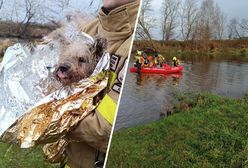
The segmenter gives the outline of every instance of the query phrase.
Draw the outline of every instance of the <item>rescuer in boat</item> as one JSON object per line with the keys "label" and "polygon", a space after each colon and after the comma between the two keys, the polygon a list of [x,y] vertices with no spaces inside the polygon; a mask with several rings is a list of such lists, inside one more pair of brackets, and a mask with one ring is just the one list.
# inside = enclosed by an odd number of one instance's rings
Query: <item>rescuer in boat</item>
{"label": "rescuer in boat", "polygon": [[158,55],[157,51],[154,55],[154,64],[155,66],[159,65]]}
{"label": "rescuer in boat", "polygon": [[148,61],[148,67],[150,67],[150,68],[154,66],[155,64],[154,60],[154,56],[150,55],[147,57]]}
{"label": "rescuer in boat", "polygon": [[161,68],[162,66],[163,68],[163,63],[165,63],[165,60],[164,55],[163,57],[160,53],[158,56],[159,63]]}
{"label": "rescuer in boat", "polygon": [[150,62],[146,53],[143,51],[142,54],[142,56],[144,60],[144,62],[143,66],[147,67],[148,65],[149,67],[149,62]]}
{"label": "rescuer in boat", "polygon": [[136,53],[135,57],[134,55],[134,59],[135,61],[134,66],[137,67],[137,65],[142,63],[142,51],[137,50]]}
{"label": "rescuer in boat", "polygon": [[144,60],[142,55],[142,51],[137,50],[136,54],[134,58],[135,58],[135,65],[133,65],[137,68],[137,72],[140,73],[141,68],[142,64],[144,61],[142,60]]}
{"label": "rescuer in boat", "polygon": [[133,65],[137,68],[137,72],[139,73],[141,69],[141,67],[147,67],[151,64],[150,63],[149,59],[147,55],[144,51],[139,51],[139,49],[136,53],[135,58],[134,56],[135,60],[135,65]]}
{"label": "rescuer in boat", "polygon": [[177,67],[179,64],[179,60],[175,57],[173,57],[173,63],[174,67]]}
{"label": "rescuer in boat", "polygon": [[156,58],[155,56],[155,61],[156,65],[159,65],[162,69],[163,65],[163,64],[165,61],[164,57],[160,54],[157,54]]}
{"label": "rescuer in boat", "polygon": [[164,57],[160,54],[158,54],[157,51],[154,55],[154,66],[158,66],[162,68],[163,66],[164,61],[165,61]]}

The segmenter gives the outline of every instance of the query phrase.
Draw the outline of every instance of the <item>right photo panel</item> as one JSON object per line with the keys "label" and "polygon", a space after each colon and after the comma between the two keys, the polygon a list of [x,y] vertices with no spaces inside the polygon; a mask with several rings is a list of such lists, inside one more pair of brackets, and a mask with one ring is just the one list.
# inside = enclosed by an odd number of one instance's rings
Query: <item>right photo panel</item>
{"label": "right photo panel", "polygon": [[111,143],[107,156],[106,168],[158,168],[175,167],[180,168],[191,167],[202,168],[226,167],[239,168],[248,167],[248,0],[235,1],[231,0],[143,0],[137,25],[136,31],[120,101]]}

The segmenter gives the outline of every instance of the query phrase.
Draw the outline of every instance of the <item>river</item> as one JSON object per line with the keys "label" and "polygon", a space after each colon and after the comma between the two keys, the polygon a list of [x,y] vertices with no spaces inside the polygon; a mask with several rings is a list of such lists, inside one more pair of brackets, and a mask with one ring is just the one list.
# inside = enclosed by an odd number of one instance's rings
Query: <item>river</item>
{"label": "river", "polygon": [[221,95],[236,98],[241,98],[248,90],[248,62],[237,59],[201,59],[198,58],[193,60],[186,60],[181,62],[184,67],[183,73],[178,75],[173,75],[167,76],[159,74],[143,74],[139,75],[135,73],[130,73],[129,69],[134,63],[130,61],[127,73],[120,103],[118,114],[116,121],[115,130],[123,128],[130,127],[141,124],[145,124],[161,118],[161,114],[165,114],[167,110],[171,108],[175,100],[174,95],[175,91],[191,91],[196,92],[203,91],[207,91]]}

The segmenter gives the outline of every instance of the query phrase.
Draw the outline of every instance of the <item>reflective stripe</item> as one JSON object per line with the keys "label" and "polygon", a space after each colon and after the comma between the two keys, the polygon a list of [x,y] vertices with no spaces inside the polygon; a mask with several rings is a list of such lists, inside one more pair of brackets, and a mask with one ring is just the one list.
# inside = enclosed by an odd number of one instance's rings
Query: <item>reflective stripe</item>
{"label": "reflective stripe", "polygon": [[137,51],[137,55],[142,55],[142,52],[141,51]]}
{"label": "reflective stripe", "polygon": [[117,77],[117,74],[115,72],[111,71],[109,71],[108,74],[109,79],[108,80],[108,84],[107,89],[108,87],[107,91],[109,92],[111,89]]}
{"label": "reflective stripe", "polygon": [[97,108],[97,110],[111,125],[113,124],[116,111],[117,104],[116,106],[116,104],[110,96],[106,94],[102,100]]}
{"label": "reflective stripe", "polygon": [[[116,111],[116,104],[109,95],[106,94],[98,106],[97,109],[98,112],[112,125],[113,123]],[[117,77],[117,74],[115,72],[111,71],[109,71],[108,74],[109,78],[108,81],[107,92],[109,92],[114,84]]]}

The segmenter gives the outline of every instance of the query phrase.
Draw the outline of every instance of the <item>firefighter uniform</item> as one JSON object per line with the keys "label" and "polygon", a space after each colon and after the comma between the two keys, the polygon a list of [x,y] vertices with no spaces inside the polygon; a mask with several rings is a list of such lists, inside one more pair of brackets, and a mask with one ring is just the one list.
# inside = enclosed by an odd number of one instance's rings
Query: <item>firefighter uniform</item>
{"label": "firefighter uniform", "polygon": [[156,59],[158,59],[158,63],[160,66],[161,68],[163,65],[163,64],[165,61],[164,57],[160,54],[158,54],[158,58]]}
{"label": "firefighter uniform", "polygon": [[179,60],[175,57],[173,57],[173,66],[177,67],[179,64]]}
{"label": "firefighter uniform", "polygon": [[101,101],[95,112],[92,113],[79,123],[79,124],[71,133],[67,135],[67,138],[73,141],[66,147],[67,161],[67,165],[71,168],[89,168],[94,167],[96,150],[106,153],[107,148],[112,126],[115,117],[117,104],[124,75],[124,71],[127,64],[126,58],[127,58],[129,52],[137,16],[140,1],[136,0],[136,1],[123,5],[111,11],[107,14],[101,9],[97,18],[93,22],[83,26],[82,31],[87,33],[92,36],[100,35],[101,37],[106,38],[108,43],[107,50],[111,55],[111,60],[109,76],[110,78],[108,88],[105,95]]}

